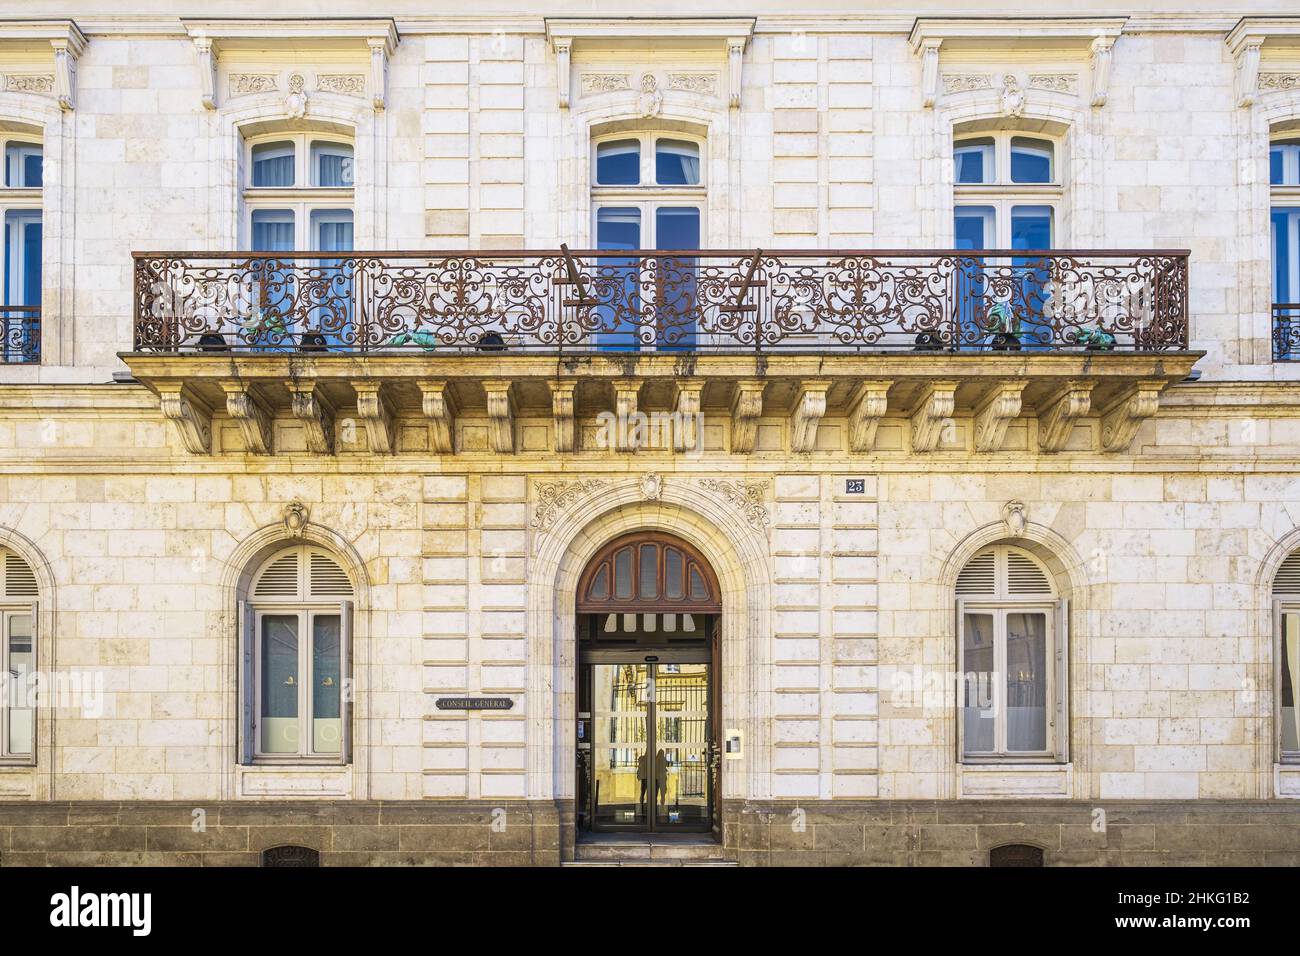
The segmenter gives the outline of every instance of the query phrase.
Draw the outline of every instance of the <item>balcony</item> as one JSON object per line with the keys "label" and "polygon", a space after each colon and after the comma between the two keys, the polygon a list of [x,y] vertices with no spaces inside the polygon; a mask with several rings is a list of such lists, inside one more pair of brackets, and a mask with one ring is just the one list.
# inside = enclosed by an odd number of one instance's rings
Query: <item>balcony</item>
{"label": "balcony", "polygon": [[1273,362],[1300,362],[1300,303],[1275,303],[1272,307],[1272,320]]}
{"label": "balcony", "polygon": [[3,364],[37,364],[41,361],[40,307],[23,305],[0,305],[0,319],[3,323]]}
{"label": "balcony", "polygon": [[284,411],[308,424],[307,450],[333,450],[334,411],[355,408],[366,425],[369,451],[401,451],[398,422],[414,417],[434,429],[425,448],[442,454],[462,450],[453,421],[483,417],[493,453],[515,452],[518,416],[553,418],[549,451],[580,451],[573,422],[602,411],[718,409],[730,417],[729,450],[751,452],[755,422],[773,414],[789,419],[788,450],[814,451],[817,420],[826,415],[848,416],[852,451],[871,450],[872,422],[900,413],[912,420],[912,450],[935,450],[932,422],[968,413],[990,423],[974,448],[997,451],[1006,424],[1027,408],[1049,411],[1057,423],[1038,439],[1042,450],[1061,450],[1069,441],[1070,423],[1095,411],[1126,419],[1104,450],[1117,450],[1131,423],[1153,414],[1160,389],[1185,377],[1200,354],[1188,352],[1188,254],[1184,251],[963,251],[793,250],[573,251],[331,253],[135,253],[134,350],[122,356],[137,378],[155,390],[192,451],[211,452],[210,420],[225,413],[239,425],[244,451],[272,454],[276,418]]}

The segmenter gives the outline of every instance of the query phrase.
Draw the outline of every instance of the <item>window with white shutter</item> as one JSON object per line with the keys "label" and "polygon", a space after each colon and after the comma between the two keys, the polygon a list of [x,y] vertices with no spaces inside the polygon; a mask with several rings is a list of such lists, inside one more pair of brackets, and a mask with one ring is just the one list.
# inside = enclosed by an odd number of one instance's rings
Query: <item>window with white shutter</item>
{"label": "window with white shutter", "polygon": [[1277,688],[1276,731],[1275,736],[1280,763],[1300,764],[1300,709],[1296,705],[1297,689],[1300,684],[1300,549],[1286,556],[1275,576],[1272,589],[1274,628],[1278,652],[1274,654],[1275,666],[1274,683]]}
{"label": "window with white shutter", "polygon": [[269,556],[253,575],[247,599],[240,602],[241,720],[240,757],[244,763],[345,763],[350,760],[352,684],[350,671],[354,586],[346,571],[330,552],[311,545],[298,545]]}
{"label": "window with white shutter", "polygon": [[0,548],[0,675],[4,675],[5,683],[0,700],[0,764],[31,764],[35,762],[35,748],[37,711],[34,698],[37,663],[38,587],[34,572],[21,556],[6,548]]}
{"label": "window with white shutter", "polygon": [[1012,545],[995,545],[978,552],[961,571],[956,584],[956,626],[958,641],[958,735],[960,759],[967,762],[1067,761],[1069,732],[1068,603],[1057,596],[1050,572],[1033,553]]}

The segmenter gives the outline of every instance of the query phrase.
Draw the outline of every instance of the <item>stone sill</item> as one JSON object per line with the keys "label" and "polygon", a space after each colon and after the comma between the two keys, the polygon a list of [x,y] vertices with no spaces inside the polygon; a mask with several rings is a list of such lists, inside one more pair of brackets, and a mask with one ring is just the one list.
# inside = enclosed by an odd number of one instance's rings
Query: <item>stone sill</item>
{"label": "stone sill", "polygon": [[237,796],[242,799],[257,799],[278,798],[301,799],[325,798],[332,799],[353,797],[353,777],[352,766],[328,767],[259,766],[253,765],[237,767]]}
{"label": "stone sill", "polygon": [[1073,764],[1034,763],[1030,764],[962,764],[957,767],[958,794],[959,798],[1002,799],[1040,798],[1065,799],[1071,796],[1073,789]]}

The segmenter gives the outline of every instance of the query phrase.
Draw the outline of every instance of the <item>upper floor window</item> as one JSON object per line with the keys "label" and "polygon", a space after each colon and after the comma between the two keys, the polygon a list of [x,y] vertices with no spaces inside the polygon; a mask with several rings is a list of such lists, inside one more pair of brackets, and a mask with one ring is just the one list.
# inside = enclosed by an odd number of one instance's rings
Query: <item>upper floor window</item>
{"label": "upper floor window", "polygon": [[1056,144],[1050,140],[1010,133],[957,138],[954,143],[954,235],[957,249],[992,249],[1041,250],[1053,247],[1061,192],[1057,175]]}
{"label": "upper floor window", "polygon": [[312,251],[350,251],[353,247],[353,209],[354,161],[352,145],[344,140],[313,133],[275,134],[247,142],[247,173],[243,199],[247,213],[246,230],[251,250],[263,252]]}
{"label": "upper floor window", "polygon": [[[649,132],[638,134],[620,133],[596,140],[593,145],[592,203],[596,249],[614,251],[646,249],[671,251],[694,250],[701,246],[706,189],[702,163],[702,140],[688,139],[679,133]],[[657,329],[639,327],[636,320],[643,291],[636,261],[612,256],[601,261],[624,302],[601,309],[601,331],[596,334],[597,344],[606,349],[631,350],[642,348],[693,349],[696,332],[694,320],[675,311],[672,305],[693,300],[695,259],[660,260],[654,284],[659,300]]]}
{"label": "upper floor window", "polygon": [[35,702],[31,696],[37,689],[31,681],[36,669],[37,582],[30,567],[18,554],[0,547],[0,675],[7,675],[4,693],[0,700],[0,763],[32,763],[35,753]]}
{"label": "upper floor window", "polygon": [[1057,597],[1048,569],[1031,553],[1016,546],[998,545],[981,550],[962,570],[957,580],[958,671],[961,676],[958,730],[961,759],[971,762],[1068,760],[1068,700],[1067,605]]}
{"label": "upper floor window", "polygon": [[42,283],[42,213],[43,149],[39,141],[22,138],[1,139],[4,159],[4,181],[0,196],[0,212],[4,225],[4,289],[0,318],[3,322],[3,361],[8,362],[33,362],[39,360],[41,287]]}
{"label": "upper floor window", "polygon": [[1293,361],[1300,358],[1300,138],[1290,138],[1273,142],[1270,149],[1270,180],[1271,200],[1270,223],[1273,276],[1273,355],[1276,360]]}
{"label": "upper floor window", "polygon": [[346,762],[350,756],[351,689],[350,665],[353,583],[330,553],[312,546],[293,546],[270,557],[254,574],[243,609],[243,756],[246,762]]}

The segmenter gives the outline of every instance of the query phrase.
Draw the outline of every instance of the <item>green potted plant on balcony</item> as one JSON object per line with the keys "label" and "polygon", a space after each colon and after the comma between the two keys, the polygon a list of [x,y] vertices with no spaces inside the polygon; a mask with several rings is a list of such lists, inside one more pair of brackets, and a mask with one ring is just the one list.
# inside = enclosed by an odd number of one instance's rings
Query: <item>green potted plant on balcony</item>
{"label": "green potted plant on balcony", "polygon": [[1116,344],[1116,337],[1109,332],[1099,327],[1095,329],[1091,328],[1082,329],[1076,336],[1076,343],[1082,345],[1089,351],[1112,351]]}
{"label": "green potted plant on balcony", "polygon": [[991,349],[997,351],[1017,351],[1021,350],[1019,320],[1007,303],[998,302],[990,306],[986,313],[987,321],[987,330],[992,334]]}

